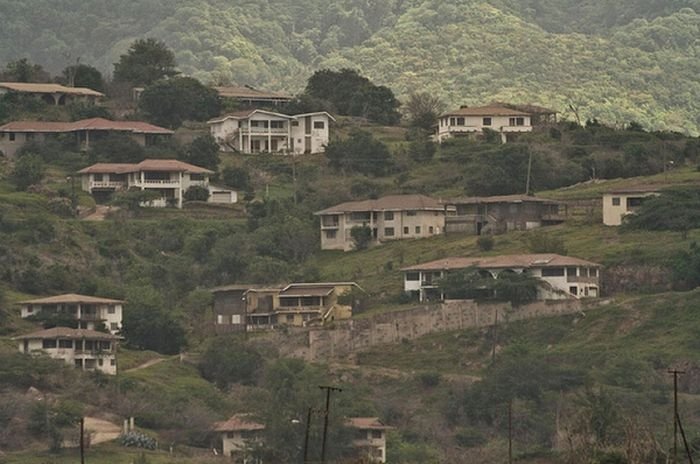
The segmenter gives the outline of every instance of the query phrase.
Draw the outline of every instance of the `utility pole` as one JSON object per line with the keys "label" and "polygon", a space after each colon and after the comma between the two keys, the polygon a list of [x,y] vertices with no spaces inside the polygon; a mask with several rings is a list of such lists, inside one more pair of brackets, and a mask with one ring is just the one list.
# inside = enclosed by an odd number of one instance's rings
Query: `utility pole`
{"label": "utility pole", "polygon": [[493,334],[492,357],[492,364],[495,364],[496,357],[496,353],[498,330],[498,311],[496,308],[495,314],[495,318],[493,330]]}
{"label": "utility pole", "polygon": [[677,450],[678,440],[678,397],[678,376],[686,372],[675,369],[669,369],[668,372],[669,374],[673,375],[674,401],[674,417],[673,421],[674,427],[673,455],[673,464],[678,464]]}
{"label": "utility pole", "polygon": [[326,447],[327,439],[328,424],[330,403],[330,396],[333,391],[342,392],[342,389],[336,387],[330,386],[319,386],[319,388],[326,391],[326,401],[324,413],[324,425],[322,438],[321,459],[321,464],[325,464]]}
{"label": "utility pole", "polygon": [[307,464],[308,460],[308,449],[310,429],[311,422],[313,410],[313,408],[309,407],[307,413],[307,417],[305,427],[305,434],[303,452],[303,464]]}
{"label": "utility pole", "polygon": [[531,168],[532,166],[532,158],[533,156],[532,151],[530,151],[528,161],[527,175],[525,195],[529,195],[530,189]]}
{"label": "utility pole", "polygon": [[687,440],[682,423],[680,419],[680,416],[676,416],[676,420],[681,433],[681,434],[686,452],[689,462],[689,464],[694,464],[694,462],[692,458],[692,453]]}
{"label": "utility pole", "polygon": [[294,152],[292,155],[292,164],[293,186],[293,197],[294,203],[296,206],[297,202],[297,186],[296,165],[296,155]]}
{"label": "utility pole", "polygon": [[85,464],[84,453],[84,417],[80,417],[80,460],[81,464]]}
{"label": "utility pole", "polygon": [[512,422],[512,411],[513,401],[511,397],[508,406],[508,464],[512,464],[512,437],[513,433]]}

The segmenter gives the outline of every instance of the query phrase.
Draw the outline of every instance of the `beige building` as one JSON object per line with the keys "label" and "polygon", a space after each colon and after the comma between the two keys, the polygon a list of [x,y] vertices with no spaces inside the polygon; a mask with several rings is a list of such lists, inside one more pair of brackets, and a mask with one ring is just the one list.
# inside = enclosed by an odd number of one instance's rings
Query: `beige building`
{"label": "beige building", "polygon": [[22,318],[48,314],[55,315],[65,314],[75,318],[78,322],[78,327],[84,329],[95,330],[103,324],[113,335],[121,330],[122,322],[122,310],[124,301],[76,294],[64,294],[51,297],[22,301],[21,314]]}
{"label": "beige building", "polygon": [[182,208],[184,196],[188,189],[195,186],[206,188],[209,192],[208,202],[215,203],[235,203],[237,199],[237,192],[213,186],[209,182],[209,176],[214,173],[210,170],[174,159],[147,159],[139,163],[98,163],[78,171],[81,178],[81,185],[83,190],[95,196],[98,201],[106,201],[116,192],[134,188],[158,192],[162,197],[149,202],[148,206],[158,207],[173,206]]}
{"label": "beige building", "polygon": [[385,425],[376,417],[356,417],[347,419],[346,425],[355,430],[356,434],[353,442],[353,446],[359,449],[364,458],[373,463],[386,463],[386,452],[387,448],[386,441],[386,432],[394,428]]}
{"label": "beige building", "polygon": [[445,223],[445,207],[438,200],[422,195],[391,195],[374,200],[354,201],[344,203],[313,213],[320,217],[321,241],[321,250],[351,250],[355,247],[350,231],[355,227],[370,227],[373,244],[394,240],[424,238],[442,234]]}
{"label": "beige building", "polygon": [[221,449],[224,456],[233,458],[233,462],[237,464],[262,464],[262,460],[254,457],[252,451],[258,446],[262,444],[263,437],[262,435],[265,429],[265,425],[255,422],[252,418],[250,414],[236,414],[226,421],[215,423],[213,430],[218,433],[221,441]]}
{"label": "beige building", "polygon": [[104,94],[88,88],[78,87],[67,87],[62,85],[50,83],[34,83],[12,82],[0,82],[0,96],[9,93],[14,93],[35,96],[40,99],[51,105],[64,105],[76,101],[91,103],[95,103],[98,99],[104,97]]}
{"label": "beige building", "polygon": [[488,129],[499,133],[502,141],[507,142],[509,135],[532,131],[531,115],[527,112],[500,105],[491,105],[489,106],[473,107],[463,106],[458,109],[439,116],[437,128],[434,138],[439,144],[452,137],[474,136],[483,134],[484,130]]}
{"label": "beige building", "polygon": [[249,154],[256,153],[270,153],[293,154],[316,153],[324,152],[330,136],[330,123],[335,120],[329,113],[324,112],[290,115],[257,109],[251,109],[228,114],[208,121],[212,135],[218,142],[222,151],[231,151]]}
{"label": "beige building", "polygon": [[10,122],[0,127],[0,150],[7,156],[12,156],[26,143],[31,141],[42,142],[50,138],[55,138],[61,136],[71,136],[75,138],[76,148],[80,150],[88,150],[91,143],[112,133],[125,134],[142,146],[152,145],[161,138],[169,137],[174,133],[167,129],[144,122],[136,121],[113,121],[102,118],[92,118],[71,122],[19,121]]}
{"label": "beige building", "polygon": [[658,190],[648,187],[640,187],[615,190],[604,194],[602,199],[603,207],[603,223],[608,226],[617,226],[621,225],[625,217],[634,213],[637,208],[649,197],[659,195]]}
{"label": "beige building", "polygon": [[506,255],[486,257],[449,257],[404,268],[404,292],[418,294],[420,301],[440,301],[450,296],[442,292],[439,286],[439,281],[452,271],[476,268],[484,278],[497,279],[505,273],[526,273],[543,281],[544,285],[538,289],[538,299],[544,300],[593,298],[600,296],[600,277],[601,265],[577,258],[552,254],[523,254],[519,255]]}
{"label": "beige building", "polygon": [[18,345],[19,351],[28,354],[36,354],[45,353],[55,359],[62,359],[67,364],[73,365],[77,368],[86,371],[99,371],[109,375],[116,375],[117,371],[116,352],[119,337],[111,334],[84,329],[75,329],[63,327],[56,327],[12,338],[20,343]]}
{"label": "beige building", "polygon": [[342,296],[355,289],[362,290],[355,282],[321,282],[319,283],[294,283],[283,286],[265,286],[234,284],[213,289],[214,301],[215,333],[241,332],[273,329],[282,325],[300,327],[351,318],[354,304],[345,304],[340,301]]}

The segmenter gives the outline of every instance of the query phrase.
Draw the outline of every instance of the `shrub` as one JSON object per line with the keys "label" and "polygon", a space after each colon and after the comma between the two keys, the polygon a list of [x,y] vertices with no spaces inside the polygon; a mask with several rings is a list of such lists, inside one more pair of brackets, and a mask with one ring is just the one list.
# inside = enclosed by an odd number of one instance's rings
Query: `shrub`
{"label": "shrub", "polygon": [[263,365],[263,359],[261,355],[238,338],[231,336],[216,338],[211,342],[202,355],[199,365],[199,370],[204,378],[216,384],[219,388],[224,389],[233,384],[237,383],[250,385],[254,384],[259,370]]}
{"label": "shrub", "polygon": [[208,188],[196,185],[195,185],[188,188],[188,190],[184,193],[184,197],[185,201],[199,201],[206,202],[209,198],[210,194]]}
{"label": "shrub", "polygon": [[155,439],[143,433],[136,431],[132,431],[120,435],[118,439],[120,445],[127,447],[131,447],[140,448],[151,450],[155,450],[157,446],[157,443]]}
{"label": "shrub", "polygon": [[418,375],[418,379],[423,386],[431,388],[436,386],[440,384],[441,378],[441,374],[437,372],[423,372]]}
{"label": "shrub", "polygon": [[528,239],[528,247],[531,253],[553,253],[565,255],[567,252],[563,239],[550,234],[540,233],[532,233]]}
{"label": "shrub", "polygon": [[25,190],[32,185],[40,183],[44,176],[45,167],[43,162],[39,156],[34,154],[27,154],[18,158],[11,174],[11,177],[18,190]]}
{"label": "shrub", "polygon": [[354,246],[355,250],[364,250],[368,248],[372,240],[372,230],[367,226],[355,226],[351,229],[350,233]]}
{"label": "shrub", "polygon": [[489,251],[493,249],[495,242],[495,240],[490,236],[482,235],[484,236],[479,236],[479,237],[476,242],[478,248],[482,251]]}

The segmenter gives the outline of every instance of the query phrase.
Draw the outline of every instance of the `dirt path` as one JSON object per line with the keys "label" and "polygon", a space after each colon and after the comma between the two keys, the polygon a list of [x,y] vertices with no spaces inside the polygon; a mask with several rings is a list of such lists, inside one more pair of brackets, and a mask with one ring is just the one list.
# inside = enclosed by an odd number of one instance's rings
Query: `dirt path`
{"label": "dirt path", "polygon": [[132,372],[150,367],[166,360],[171,358],[154,358],[142,364],[124,371],[122,372],[125,373]]}
{"label": "dirt path", "polygon": [[88,221],[103,221],[108,213],[117,209],[110,206],[104,205],[96,205],[95,210],[93,213],[83,218],[83,220]]}
{"label": "dirt path", "polygon": [[[328,366],[332,369],[340,369],[360,371],[363,373],[370,375],[375,375],[395,379],[403,379],[415,376],[419,371],[411,370],[404,370],[377,366],[352,364],[348,363],[333,363]],[[477,376],[458,374],[441,374],[441,377],[450,381],[457,382],[463,382],[472,383],[481,380],[481,378]]]}
{"label": "dirt path", "polygon": [[93,445],[114,440],[120,435],[121,429],[119,426],[107,421],[92,417],[85,417],[85,430],[90,438],[90,444]]}

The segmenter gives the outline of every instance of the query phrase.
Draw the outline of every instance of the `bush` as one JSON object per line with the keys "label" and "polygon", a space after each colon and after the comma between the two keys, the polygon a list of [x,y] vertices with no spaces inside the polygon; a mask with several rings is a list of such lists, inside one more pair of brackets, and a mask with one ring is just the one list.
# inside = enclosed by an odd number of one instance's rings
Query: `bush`
{"label": "bush", "polygon": [[142,449],[155,450],[157,447],[157,443],[155,439],[143,433],[136,431],[132,431],[120,435],[118,439],[120,445],[127,447],[144,448]]}
{"label": "bush", "polygon": [[258,372],[264,365],[262,356],[256,351],[234,336],[215,338],[208,346],[202,355],[199,365],[199,370],[204,378],[214,383],[221,389],[225,389],[236,383],[250,385],[255,384]]}
{"label": "bush", "polygon": [[483,236],[479,236],[476,242],[478,248],[482,251],[489,251],[493,249],[495,242],[494,238],[490,236],[482,235]]}
{"label": "bush", "polygon": [[18,158],[11,174],[11,178],[18,190],[25,190],[32,185],[40,183],[44,176],[45,167],[43,162],[39,156],[34,154],[26,154]]}
{"label": "bush", "polygon": [[355,226],[351,229],[350,233],[354,246],[355,250],[364,250],[368,248],[371,243],[372,239],[372,230],[367,226]]}
{"label": "bush", "polygon": [[205,187],[194,185],[189,188],[184,194],[184,201],[199,201],[206,202],[209,198],[210,194],[208,189]]}
{"label": "bush", "polygon": [[423,386],[430,388],[435,387],[440,384],[441,378],[441,374],[438,372],[423,372],[418,375],[418,379]]}

